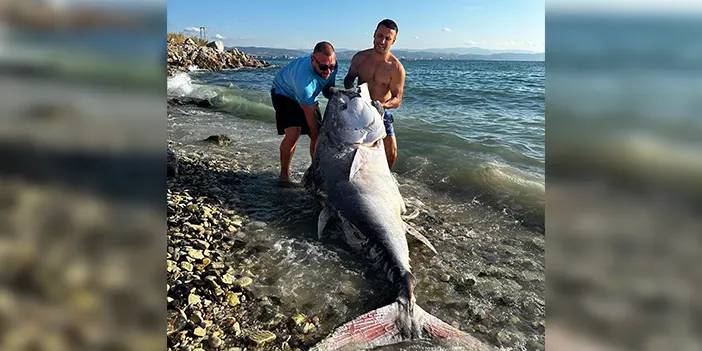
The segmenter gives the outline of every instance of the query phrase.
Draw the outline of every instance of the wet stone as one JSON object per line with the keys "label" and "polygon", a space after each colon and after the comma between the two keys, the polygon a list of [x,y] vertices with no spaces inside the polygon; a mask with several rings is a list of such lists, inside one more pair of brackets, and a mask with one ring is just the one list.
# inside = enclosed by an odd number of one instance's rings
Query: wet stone
{"label": "wet stone", "polygon": [[511,342],[511,338],[509,334],[508,333],[504,331],[501,331],[497,333],[496,338],[499,344],[502,345],[506,345],[510,343]]}
{"label": "wet stone", "polygon": [[204,328],[200,327],[196,327],[193,331],[193,334],[200,337],[204,337],[206,335],[206,331]]}
{"label": "wet stone", "polygon": [[313,324],[311,323],[307,323],[301,328],[302,333],[307,334],[315,330],[316,328],[317,327]]}
{"label": "wet stone", "polygon": [[193,270],[193,266],[190,262],[184,261],[182,262],[181,263],[181,268],[189,272],[192,272]]}
{"label": "wet stone", "polygon": [[229,273],[227,273],[222,276],[221,275],[221,279],[224,284],[231,285],[234,283],[234,279],[232,275]]}
{"label": "wet stone", "polygon": [[238,279],[236,279],[233,283],[233,285],[241,288],[245,288],[249,286],[253,283],[253,280],[249,277],[242,277]]}
{"label": "wet stone", "polygon": [[176,268],[176,264],[175,262],[171,260],[167,260],[167,272],[171,272]]}
{"label": "wet stone", "polygon": [[193,323],[200,325],[199,324],[203,323],[204,320],[201,311],[195,311],[191,314],[190,319]]}
{"label": "wet stone", "polygon": [[247,226],[247,230],[257,230],[264,229],[266,226],[267,228],[267,223],[260,221],[251,221]]}
{"label": "wet stone", "polygon": [[223,146],[228,145],[232,142],[231,138],[226,135],[222,134],[218,135],[212,135],[203,140],[204,141],[219,145],[219,146]]}
{"label": "wet stone", "polygon": [[199,296],[193,293],[190,293],[188,297],[188,304],[190,305],[194,305],[201,302],[201,300]]}
{"label": "wet stone", "polygon": [[202,250],[193,249],[189,249],[188,252],[188,256],[195,259],[203,259],[204,257]]}
{"label": "wet stone", "polygon": [[232,331],[233,331],[235,336],[237,336],[241,334],[241,328],[239,322],[234,322],[231,327]]}
{"label": "wet stone", "polygon": [[251,334],[248,339],[253,342],[255,345],[260,346],[268,342],[274,341],[276,339],[276,335],[273,333],[269,331],[262,331]]}
{"label": "wet stone", "polygon": [[303,325],[307,319],[307,317],[303,314],[299,313],[294,315],[291,317],[291,319],[295,326]]}
{"label": "wet stone", "polygon": [[213,348],[220,348],[225,343],[220,338],[214,335],[210,336],[210,337],[208,341],[209,345]]}
{"label": "wet stone", "polygon": [[240,304],[240,300],[238,295],[232,292],[229,292],[227,295],[227,301],[230,306],[234,307]]}

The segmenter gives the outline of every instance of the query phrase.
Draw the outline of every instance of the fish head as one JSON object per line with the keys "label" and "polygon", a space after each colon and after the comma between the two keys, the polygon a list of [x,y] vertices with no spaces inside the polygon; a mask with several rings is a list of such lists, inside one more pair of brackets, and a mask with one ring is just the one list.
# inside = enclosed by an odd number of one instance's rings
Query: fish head
{"label": "fish head", "polygon": [[362,87],[351,89],[337,89],[328,102],[324,117],[323,128],[323,132],[327,132],[335,142],[346,144],[371,144],[386,136],[382,118],[379,112],[372,104],[363,92],[363,85]]}

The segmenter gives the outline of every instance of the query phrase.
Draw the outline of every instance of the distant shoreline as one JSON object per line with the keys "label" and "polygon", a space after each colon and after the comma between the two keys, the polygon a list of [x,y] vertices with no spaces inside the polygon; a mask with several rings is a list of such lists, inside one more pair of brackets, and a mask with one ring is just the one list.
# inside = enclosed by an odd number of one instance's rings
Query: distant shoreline
{"label": "distant shoreline", "polygon": [[[392,50],[393,54],[402,60],[468,60],[491,61],[514,61],[537,62],[545,61],[545,53],[507,52],[501,50],[473,49],[474,53],[469,49],[455,48],[457,49],[442,49],[408,50],[404,49]],[[226,49],[236,49],[253,56],[265,59],[291,59],[309,54],[307,50],[272,48],[267,47],[245,46],[233,46]],[[343,60],[350,60],[357,50],[339,49],[337,52],[337,58]]]}

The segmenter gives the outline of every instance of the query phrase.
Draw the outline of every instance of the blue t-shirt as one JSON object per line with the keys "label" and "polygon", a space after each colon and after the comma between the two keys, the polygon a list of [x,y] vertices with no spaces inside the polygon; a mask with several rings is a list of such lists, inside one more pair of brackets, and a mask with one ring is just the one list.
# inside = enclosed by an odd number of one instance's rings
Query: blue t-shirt
{"label": "blue t-shirt", "polygon": [[312,105],[319,94],[325,86],[335,86],[336,75],[338,68],[333,71],[329,78],[325,80],[316,73],[312,67],[311,55],[307,55],[302,57],[295,59],[279,71],[273,81],[273,91],[277,94],[286,96],[294,100],[303,105]]}

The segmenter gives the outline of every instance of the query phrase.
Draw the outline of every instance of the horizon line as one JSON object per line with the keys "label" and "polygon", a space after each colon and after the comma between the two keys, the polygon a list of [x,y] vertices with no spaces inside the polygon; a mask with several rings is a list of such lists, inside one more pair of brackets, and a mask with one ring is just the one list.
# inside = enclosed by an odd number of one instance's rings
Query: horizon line
{"label": "horizon line", "polygon": [[[503,53],[531,54],[545,54],[545,51],[535,51],[524,49],[494,49],[474,46],[472,47],[449,47],[441,48],[437,47],[431,48],[394,48],[390,51],[411,50],[434,50],[457,49],[477,49],[495,51],[506,51]],[[245,45],[225,45],[226,46],[235,46],[250,47],[261,48],[280,49],[285,50],[308,51],[312,50],[311,48],[307,49],[299,48],[279,47],[269,46]],[[351,48],[337,48],[336,51],[358,51],[365,50],[370,48],[357,49]],[[520,52],[514,52],[516,51],[522,51]],[[480,53],[475,55],[481,55]]]}

